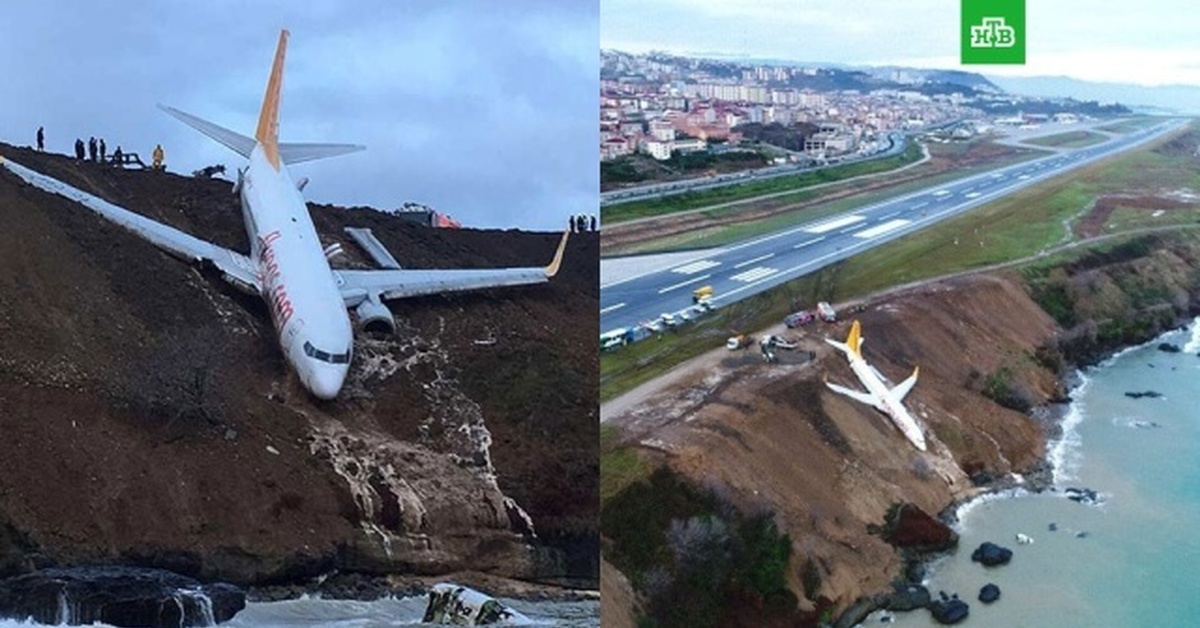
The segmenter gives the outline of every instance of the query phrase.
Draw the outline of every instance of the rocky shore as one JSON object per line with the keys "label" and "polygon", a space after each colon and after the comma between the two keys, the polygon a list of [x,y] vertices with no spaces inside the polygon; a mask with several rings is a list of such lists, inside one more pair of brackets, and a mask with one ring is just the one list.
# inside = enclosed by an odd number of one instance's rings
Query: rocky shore
{"label": "rocky shore", "polygon": [[[1044,491],[1054,481],[1046,444],[1059,438],[1076,368],[1096,363],[1122,348],[1138,344],[1189,321],[1200,309],[1200,284],[1194,270],[1200,262],[1200,236],[1183,233],[1136,238],[1054,264],[933,282],[867,302],[857,315],[868,340],[864,354],[883,375],[894,378],[920,364],[922,377],[905,404],[926,428],[929,453],[917,454],[873,409],[826,392],[820,381],[854,381],[843,361],[825,351],[820,338],[845,336],[844,326],[811,331],[819,337],[801,343],[817,357],[807,363],[770,366],[721,355],[627,414],[611,419],[643,459],[662,466],[749,512],[769,512],[793,541],[786,586],[799,602],[790,614],[758,618],[760,622],[789,621],[794,625],[817,625],[822,616],[850,625],[872,608],[913,605],[894,597],[900,588],[920,581],[929,553],[918,550],[924,543],[896,545],[897,535],[888,533],[897,512],[919,511],[948,528],[958,507],[980,496],[1006,490]],[[614,563],[637,592],[646,573]],[[924,524],[930,542],[946,534]]]}

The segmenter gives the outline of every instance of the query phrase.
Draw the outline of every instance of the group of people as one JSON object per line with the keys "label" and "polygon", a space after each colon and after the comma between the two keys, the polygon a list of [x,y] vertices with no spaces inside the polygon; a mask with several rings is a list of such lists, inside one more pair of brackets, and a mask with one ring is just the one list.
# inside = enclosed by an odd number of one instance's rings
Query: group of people
{"label": "group of people", "polygon": [[[120,166],[124,166],[124,155],[119,145],[109,158],[106,144],[103,138],[90,137],[86,145],[82,139],[77,138],[74,145],[75,155],[78,160],[88,160],[101,163],[112,163]],[[154,169],[164,169],[164,151],[160,143],[155,148],[152,155]],[[45,136],[44,127],[39,126],[36,134],[37,148],[39,152],[45,152]]]}
{"label": "group of people", "polygon": [[[105,142],[102,138],[98,140],[94,137],[90,137],[86,145],[86,158],[91,161],[107,162],[107,148]],[[77,138],[75,142],[75,154],[77,159],[81,160],[85,160],[85,145],[82,139]],[[44,150],[42,140],[43,136],[41,127],[39,127],[39,150]],[[120,162],[119,156],[121,150],[119,146],[113,154],[114,162]]]}
{"label": "group of people", "polygon": [[579,233],[591,231],[597,231],[597,216],[581,214],[570,217],[570,229],[572,233]]}

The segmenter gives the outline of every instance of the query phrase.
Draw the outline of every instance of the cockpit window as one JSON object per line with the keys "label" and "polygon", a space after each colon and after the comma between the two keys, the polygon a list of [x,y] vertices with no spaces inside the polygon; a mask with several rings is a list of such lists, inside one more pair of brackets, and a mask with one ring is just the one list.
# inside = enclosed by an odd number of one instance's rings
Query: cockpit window
{"label": "cockpit window", "polygon": [[310,342],[306,341],[303,346],[305,354],[318,360],[334,364],[347,364],[350,360],[350,351],[339,354],[330,353],[316,348]]}

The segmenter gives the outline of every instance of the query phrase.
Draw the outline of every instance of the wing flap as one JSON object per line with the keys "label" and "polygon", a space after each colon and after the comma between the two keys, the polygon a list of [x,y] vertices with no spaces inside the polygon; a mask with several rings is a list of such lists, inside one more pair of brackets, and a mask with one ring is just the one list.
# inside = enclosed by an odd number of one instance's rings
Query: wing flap
{"label": "wing flap", "polygon": [[873,396],[868,393],[854,390],[826,381],[826,385],[835,392],[847,396],[865,404],[870,405],[881,411],[885,411],[881,403]]}
{"label": "wing flap", "polygon": [[898,401],[902,401],[907,394],[912,390],[917,380],[919,373],[919,367],[915,367],[913,374],[903,382],[892,389],[891,392],[894,398]]}
{"label": "wing flap", "polygon": [[222,271],[233,283],[243,289],[256,292],[261,288],[250,259],[239,253],[213,244],[190,235],[184,232],[118,206],[70,185],[5,159],[0,161],[3,166],[35,187],[80,203],[107,219],[124,227],[172,254],[190,261],[209,261]]}
{"label": "wing flap", "polygon": [[342,270],[337,272],[341,279],[341,290],[348,303],[367,294],[377,294],[388,299],[412,297],[430,294],[542,283],[549,279],[544,268],[512,268],[508,269],[459,269],[447,270],[441,269],[419,270],[406,269],[396,270]]}

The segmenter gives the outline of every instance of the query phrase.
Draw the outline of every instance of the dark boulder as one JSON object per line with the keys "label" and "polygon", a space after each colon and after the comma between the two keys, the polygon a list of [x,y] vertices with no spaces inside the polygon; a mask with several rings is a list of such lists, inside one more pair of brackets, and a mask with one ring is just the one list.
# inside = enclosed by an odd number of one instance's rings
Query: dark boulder
{"label": "dark boulder", "polygon": [[949,625],[958,623],[966,619],[969,614],[969,608],[968,604],[956,598],[943,601],[939,600],[933,602],[928,606],[934,620],[943,625]]}
{"label": "dark boulder", "polygon": [[1159,351],[1170,353],[1181,353],[1181,348],[1177,345],[1165,342],[1161,343],[1157,347]]}
{"label": "dark boulder", "polygon": [[885,603],[885,608],[892,611],[909,611],[927,607],[931,601],[931,597],[927,588],[918,584],[909,584],[903,585],[897,584]]}
{"label": "dark boulder", "polygon": [[77,625],[98,622],[125,627],[157,627],[202,626],[227,621],[245,607],[245,593],[240,588],[227,584],[206,584],[165,570],[121,567],[79,567],[62,569],[47,569],[0,581],[0,616],[18,619],[31,618],[40,623]]}
{"label": "dark boulder", "polygon": [[1012,551],[1008,549],[989,542],[984,542],[972,553],[971,557],[972,561],[977,562],[989,567],[1003,565],[1007,564],[1011,559],[1012,555]]}
{"label": "dark boulder", "polygon": [[989,583],[981,588],[978,598],[982,603],[989,604],[999,599],[1001,593],[999,587],[993,583]]}
{"label": "dark boulder", "polygon": [[890,511],[885,522],[883,539],[897,548],[914,550],[920,552],[933,552],[949,550],[957,546],[958,540],[957,534],[945,524],[926,513],[913,504],[899,504]]}
{"label": "dark boulder", "polygon": [[1078,503],[1089,505],[1096,505],[1102,503],[1103,501],[1099,494],[1093,490],[1085,488],[1075,488],[1067,488],[1064,492],[1067,498]]}
{"label": "dark boulder", "polygon": [[1142,392],[1124,392],[1125,396],[1135,399],[1146,398],[1159,398],[1163,396],[1162,393],[1154,391],[1144,391]]}

